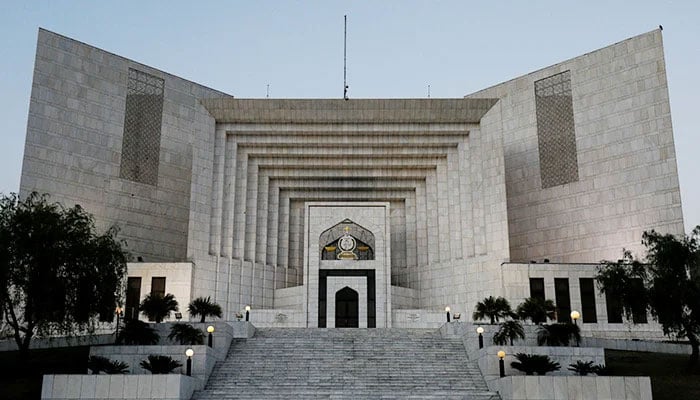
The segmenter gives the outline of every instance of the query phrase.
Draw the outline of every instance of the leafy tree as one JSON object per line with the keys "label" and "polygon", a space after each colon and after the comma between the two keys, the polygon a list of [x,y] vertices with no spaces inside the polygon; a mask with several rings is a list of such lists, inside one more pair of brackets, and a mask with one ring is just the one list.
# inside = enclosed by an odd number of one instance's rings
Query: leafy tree
{"label": "leafy tree", "polygon": [[201,316],[200,322],[204,324],[206,316],[221,318],[222,316],[222,310],[219,304],[211,301],[210,297],[198,297],[190,302],[188,306],[188,311],[191,316]]}
{"label": "leafy tree", "polygon": [[169,356],[157,355],[149,355],[147,360],[141,360],[140,366],[144,369],[149,371],[153,374],[169,374],[175,369],[182,366],[182,363],[178,361],[173,359]]}
{"label": "leafy tree", "polygon": [[700,225],[693,229],[692,234],[677,236],[657,233],[653,230],[644,232],[641,240],[646,249],[646,265],[634,260],[629,252],[625,250],[623,259],[616,262],[604,262],[599,268],[596,279],[600,286],[602,292],[617,296],[621,301],[625,315],[629,317],[647,309],[651,312],[652,317],[661,324],[664,334],[681,338],[687,338],[692,348],[689,365],[696,365],[700,356]]}
{"label": "leafy tree", "polygon": [[581,339],[580,329],[577,325],[569,323],[556,323],[554,324],[538,326],[537,336],[538,335],[537,339],[538,345],[557,346],[568,346],[572,341],[578,345]]}
{"label": "leafy tree", "polygon": [[132,345],[154,345],[158,343],[160,338],[157,332],[146,323],[142,321],[133,319],[135,320],[127,320],[127,321],[124,327],[120,332],[116,341],[117,344]]}
{"label": "leafy tree", "polygon": [[511,346],[515,345],[513,344],[514,340],[519,338],[521,339],[525,339],[525,333],[522,325],[520,321],[514,320],[510,320],[504,322],[500,324],[499,330],[494,334],[493,339],[494,344],[499,345],[506,345],[509,341]]}
{"label": "leafy tree", "polygon": [[560,364],[551,360],[549,356],[545,355],[518,353],[515,356],[518,361],[511,362],[511,366],[516,369],[526,373],[526,375],[532,375],[535,373],[538,375],[544,375],[548,372],[556,371],[560,369]]}
{"label": "leafy tree", "polygon": [[153,320],[157,323],[161,322],[165,319],[170,317],[171,312],[175,312],[179,311],[178,303],[175,299],[174,295],[168,293],[164,296],[152,293],[147,295],[141,303],[139,309],[149,320]]}
{"label": "leafy tree", "polygon": [[553,300],[546,300],[535,297],[531,297],[526,299],[517,307],[516,312],[520,319],[526,320],[528,319],[537,324],[545,323],[549,319],[554,320],[556,308]]}
{"label": "leafy tree", "polygon": [[477,303],[472,317],[474,321],[489,319],[492,325],[502,319],[515,316],[509,303],[505,298],[501,297],[494,298],[492,295],[482,301]]}
{"label": "leafy tree", "polygon": [[618,300],[623,312],[627,318],[634,321],[633,317],[641,308],[645,313],[649,302],[647,289],[643,283],[648,278],[647,273],[647,266],[633,257],[630,251],[623,249],[623,258],[614,262],[610,261],[603,261],[602,265],[598,267],[598,271],[596,276],[596,280],[599,284],[602,293],[607,293]]}
{"label": "leafy tree", "polygon": [[128,373],[129,366],[124,362],[111,360],[105,357],[99,356],[90,356],[88,363],[88,369],[94,374],[99,374],[103,372],[107,374],[124,374]]}
{"label": "leafy tree", "polygon": [[170,340],[174,340],[178,341],[182,345],[199,345],[203,344],[204,340],[204,333],[200,330],[189,324],[177,323],[171,327],[171,331],[168,337]]}
{"label": "leafy tree", "polygon": [[95,233],[94,218],[78,205],[67,209],[57,203],[49,203],[48,196],[33,192],[22,200],[15,194],[0,197],[0,310],[0,317],[4,317],[21,352],[27,355],[33,336],[53,334],[71,335],[81,332],[93,333],[100,321],[112,321],[114,317],[114,308],[121,296],[128,255],[116,238],[117,230],[114,226],[101,235]]}

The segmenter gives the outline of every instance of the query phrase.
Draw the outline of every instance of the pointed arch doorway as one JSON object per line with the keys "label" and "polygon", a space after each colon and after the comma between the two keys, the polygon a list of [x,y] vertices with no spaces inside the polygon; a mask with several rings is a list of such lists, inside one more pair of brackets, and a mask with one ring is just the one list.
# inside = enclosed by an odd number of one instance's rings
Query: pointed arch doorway
{"label": "pointed arch doorway", "polygon": [[335,328],[359,328],[359,296],[358,292],[348,287],[346,287],[335,293]]}

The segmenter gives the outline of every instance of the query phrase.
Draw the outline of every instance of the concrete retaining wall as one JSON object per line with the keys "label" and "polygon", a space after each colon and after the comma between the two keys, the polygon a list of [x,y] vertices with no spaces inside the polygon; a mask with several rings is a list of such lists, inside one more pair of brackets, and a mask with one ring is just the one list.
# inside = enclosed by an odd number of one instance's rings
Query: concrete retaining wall
{"label": "concrete retaining wall", "polygon": [[176,374],[166,375],[44,375],[42,387],[41,399],[49,400],[60,399],[130,399],[189,400],[196,388],[197,378]]}

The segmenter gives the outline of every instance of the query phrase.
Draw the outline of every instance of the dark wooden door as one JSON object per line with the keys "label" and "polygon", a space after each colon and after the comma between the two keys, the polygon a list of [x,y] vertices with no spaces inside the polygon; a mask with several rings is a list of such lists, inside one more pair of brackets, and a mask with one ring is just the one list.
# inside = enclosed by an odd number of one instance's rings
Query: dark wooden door
{"label": "dark wooden door", "polygon": [[347,287],[345,287],[336,293],[335,326],[337,328],[359,328],[359,296],[357,292]]}

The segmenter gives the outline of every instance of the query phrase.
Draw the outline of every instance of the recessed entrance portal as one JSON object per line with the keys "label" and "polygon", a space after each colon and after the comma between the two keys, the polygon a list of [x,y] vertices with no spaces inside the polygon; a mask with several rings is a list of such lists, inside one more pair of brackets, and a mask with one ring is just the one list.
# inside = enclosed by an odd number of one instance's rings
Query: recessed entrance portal
{"label": "recessed entrance portal", "polygon": [[359,328],[359,297],[358,292],[348,287],[346,287],[336,292],[335,305],[335,328]]}

